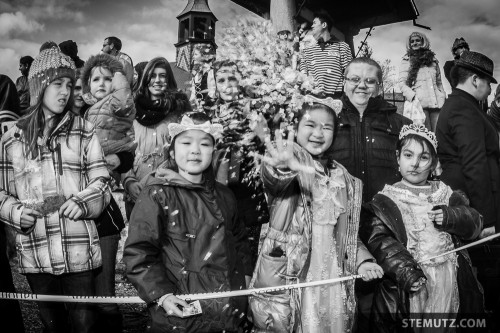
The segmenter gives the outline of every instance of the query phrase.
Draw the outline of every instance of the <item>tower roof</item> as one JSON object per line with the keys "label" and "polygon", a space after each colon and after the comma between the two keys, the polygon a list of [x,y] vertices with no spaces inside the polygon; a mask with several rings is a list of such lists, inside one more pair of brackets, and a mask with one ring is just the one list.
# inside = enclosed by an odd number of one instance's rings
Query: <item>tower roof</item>
{"label": "tower roof", "polygon": [[188,3],[184,9],[177,17],[178,18],[189,12],[208,13],[214,15],[212,11],[210,9],[208,4],[208,0],[188,0]]}

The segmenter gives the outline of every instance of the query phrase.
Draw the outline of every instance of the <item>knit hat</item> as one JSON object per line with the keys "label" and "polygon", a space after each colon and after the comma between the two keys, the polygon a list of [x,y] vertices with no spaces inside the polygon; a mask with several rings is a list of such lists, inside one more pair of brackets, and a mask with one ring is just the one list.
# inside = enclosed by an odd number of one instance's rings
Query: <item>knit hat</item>
{"label": "knit hat", "polygon": [[494,68],[494,64],[492,60],[486,56],[480,53],[471,51],[464,51],[459,59],[454,62],[456,66],[466,68],[472,71],[477,74],[484,76],[490,79],[491,83],[497,84],[497,80],[493,77]]}
{"label": "knit hat", "polygon": [[452,53],[456,53],[454,52],[459,48],[465,48],[466,50],[470,50],[468,43],[467,43],[463,37],[459,37],[461,38],[456,38],[453,44],[452,49]]}
{"label": "knit hat", "polygon": [[38,102],[39,97],[45,90],[45,89],[50,83],[59,78],[67,77],[71,79],[74,84],[75,78],[75,65],[71,59],[71,58],[63,54],[58,47],[53,47],[51,48],[42,50],[35,58],[30,68],[28,79],[30,95],[30,105],[33,106]]}

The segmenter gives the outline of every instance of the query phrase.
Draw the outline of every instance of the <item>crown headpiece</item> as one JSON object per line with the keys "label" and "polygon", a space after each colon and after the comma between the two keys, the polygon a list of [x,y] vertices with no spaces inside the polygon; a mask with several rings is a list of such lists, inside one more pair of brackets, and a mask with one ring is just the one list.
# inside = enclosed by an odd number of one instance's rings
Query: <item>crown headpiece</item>
{"label": "crown headpiece", "polygon": [[323,99],[310,95],[306,95],[304,98],[304,102],[309,103],[316,103],[324,105],[332,109],[335,113],[338,117],[338,115],[342,109],[343,103],[339,100],[334,100],[333,98],[329,97]]}
{"label": "crown headpiece", "polygon": [[185,131],[192,130],[199,130],[211,135],[216,142],[221,136],[223,131],[223,126],[220,124],[213,124],[209,121],[199,124],[195,124],[193,120],[189,116],[189,114],[185,114],[182,119],[180,123],[171,123],[166,127],[168,127],[170,142],[172,142],[175,137],[179,134]]}
{"label": "crown headpiece", "polygon": [[418,136],[422,137],[431,143],[435,150],[436,152],[437,150],[438,144],[436,136],[433,132],[428,130],[424,125],[410,124],[402,127],[399,137],[400,140],[410,134],[418,135]]}

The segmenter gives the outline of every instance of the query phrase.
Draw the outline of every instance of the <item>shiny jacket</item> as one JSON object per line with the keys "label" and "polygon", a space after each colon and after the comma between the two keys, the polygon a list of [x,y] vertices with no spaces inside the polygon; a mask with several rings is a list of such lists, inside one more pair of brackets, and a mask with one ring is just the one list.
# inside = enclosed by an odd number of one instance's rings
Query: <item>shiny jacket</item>
{"label": "shiny jacket", "polygon": [[228,188],[214,181],[213,177],[206,173],[205,184],[194,184],[188,181],[172,170],[159,167],[154,178],[150,177],[135,206],[130,219],[129,235],[126,243],[123,257],[127,267],[127,276],[137,290],[140,297],[148,304],[152,319],[151,332],[172,332],[175,326],[183,332],[219,332],[225,330],[234,331],[246,314],[246,297],[225,298],[201,301],[202,315],[185,318],[167,316],[164,310],[156,305],[155,301],[165,294],[172,293],[176,295],[214,292],[245,289],[245,275],[251,275],[250,257],[244,225],[240,221],[237,215],[235,198]]}
{"label": "shiny jacket", "polygon": [[101,254],[96,226],[93,219],[99,216],[109,202],[111,194],[108,187],[109,175],[100,145],[92,124],[68,112],[54,130],[48,141],[50,145],[38,145],[40,153],[38,157],[45,170],[54,170],[51,181],[61,185],[60,189],[66,198],[71,198],[79,205],[83,212],[82,218],[78,220],[70,220],[56,212],[44,217],[38,218],[34,226],[28,229],[21,228],[20,219],[24,207],[21,202],[27,198],[21,186],[29,183],[30,173],[23,172],[29,160],[26,154],[23,130],[16,125],[2,136],[0,154],[0,221],[12,227],[17,231],[16,244],[21,273],[48,273],[57,275],[91,270],[101,266]]}
{"label": "shiny jacket", "polygon": [[[383,268],[385,275],[378,285],[374,295],[370,321],[372,332],[413,332],[409,326],[404,324],[403,319],[408,319],[410,315],[409,308],[409,297],[412,284],[420,278],[425,276],[419,265],[407,249],[407,237],[402,215],[395,202],[383,194],[376,194],[372,201],[363,207],[361,217],[360,237],[377,260],[378,264]],[[441,226],[435,225],[437,229],[450,233],[456,248],[462,246],[461,240],[472,240],[478,236],[482,227],[482,218],[477,211],[468,206],[468,200],[463,193],[453,192],[449,200],[449,206],[438,206],[443,212],[444,218]],[[458,279],[460,303],[459,313],[467,314],[484,313],[484,297],[482,288],[473,273],[470,259],[467,250],[458,251]]]}
{"label": "shiny jacket", "polygon": [[[261,235],[261,247],[249,288],[271,287],[305,281],[310,260],[312,224],[311,192],[315,176],[314,173],[301,171],[284,173],[265,164],[263,164],[261,174],[268,199],[270,215],[270,223],[264,225]],[[338,260],[342,270],[341,276],[355,275],[360,264],[373,258],[359,239],[358,232],[362,184],[344,169],[347,191],[347,211],[340,215],[335,230]],[[300,323],[300,290],[296,289],[292,291],[274,292],[270,294],[261,294],[250,297],[250,305],[256,332],[293,332]],[[346,285],[347,293],[346,304],[349,328],[353,325],[356,306],[354,291],[354,281],[348,281]],[[301,165],[314,168],[312,156],[295,143],[294,153]],[[283,256],[272,255],[278,247],[284,252]],[[336,162],[335,167],[344,168]]]}
{"label": "shiny jacket", "polygon": [[370,99],[368,106],[361,119],[359,111],[352,104],[345,95],[342,97],[343,107],[339,115],[339,124],[333,146],[333,158],[345,167],[351,175],[362,180],[364,185],[363,202],[367,202],[387,184],[393,184],[400,179],[395,151],[401,128],[406,124],[410,124],[411,120],[397,113],[397,108],[379,97]]}
{"label": "shiny jacket", "polygon": [[135,107],[129,84],[121,73],[116,73],[113,78],[112,85],[112,92],[98,102],[88,93],[84,95],[85,102],[91,105],[85,113],[84,118],[94,124],[105,156],[123,151],[134,152],[137,145],[133,141],[133,129],[132,124],[135,117]]}

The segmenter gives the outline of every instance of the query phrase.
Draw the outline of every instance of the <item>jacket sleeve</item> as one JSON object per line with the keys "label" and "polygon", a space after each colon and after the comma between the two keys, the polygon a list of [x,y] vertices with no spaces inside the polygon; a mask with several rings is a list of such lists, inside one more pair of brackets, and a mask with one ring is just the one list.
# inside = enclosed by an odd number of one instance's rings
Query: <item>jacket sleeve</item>
{"label": "jacket sleeve", "polygon": [[398,81],[398,85],[406,100],[408,101],[412,101],[416,94],[414,90],[406,84],[406,81],[408,77],[409,67],[409,60],[403,59],[400,66],[399,76]]}
{"label": "jacket sleeve", "polygon": [[357,242],[357,248],[356,267],[356,271],[362,263],[367,262],[374,262],[376,261],[372,254],[369,252],[367,248],[361,240],[359,236],[358,235]]}
{"label": "jacket sleeve", "polygon": [[303,50],[302,55],[303,56],[300,62],[300,71],[305,74],[308,75],[310,75],[308,66],[309,64],[309,58],[306,52],[304,51]]}
{"label": "jacket sleeve", "polygon": [[12,162],[8,160],[5,144],[5,139],[10,131],[3,136],[0,142],[0,210],[0,221],[14,228],[18,233],[30,233],[34,228],[34,226],[28,230],[21,229],[20,220],[24,207],[18,199],[15,190],[15,186],[10,186],[8,185],[14,182],[14,172]]}
{"label": "jacket sleeve", "polygon": [[276,196],[288,186],[298,176],[297,172],[289,171],[283,171],[275,168],[271,166],[266,163],[263,163],[261,169],[261,176],[263,183],[264,187],[272,196]]}
{"label": "jacket sleeve", "polygon": [[110,108],[113,114],[120,117],[124,117],[134,119],[135,117],[135,106],[129,83],[126,78],[122,73],[118,72],[113,76],[112,85],[112,97],[110,100]]}
{"label": "jacket sleeve", "polygon": [[[435,65],[436,71],[436,83],[438,90],[442,92],[445,96],[444,97],[445,99],[446,95],[443,85],[442,81],[442,77],[439,65],[439,63],[436,59],[436,67]],[[443,101],[444,103],[444,98]]]}
{"label": "jacket sleeve", "polygon": [[450,206],[443,205],[437,206],[433,209],[442,209],[443,213],[443,222],[441,225],[435,224],[436,229],[444,231],[457,236],[464,240],[472,240],[478,237],[482,229],[483,223],[483,218],[477,211],[468,205],[468,200],[462,192],[454,191],[450,199]]}
{"label": "jacket sleeve", "polygon": [[123,151],[115,153],[120,161],[120,164],[114,171],[121,174],[127,172],[132,169],[134,161],[135,156],[134,153],[127,151]]}
{"label": "jacket sleeve", "polygon": [[380,218],[370,212],[363,207],[362,222],[360,233],[361,240],[366,244],[367,248],[375,258],[377,262],[382,268],[386,276],[399,285],[399,287],[408,292],[410,291],[412,284],[422,277],[425,278],[424,274],[413,257],[402,243],[397,240],[392,232],[384,223]]}
{"label": "jacket sleeve", "polygon": [[110,202],[111,192],[110,194],[109,183],[110,177],[99,141],[94,129],[92,129],[91,138],[83,151],[83,161],[85,168],[88,181],[87,187],[71,198],[80,206],[83,211],[82,218],[97,218]]}
{"label": "jacket sleeve", "polygon": [[491,194],[493,192],[488,160],[486,154],[486,148],[485,136],[476,134],[485,132],[482,116],[475,110],[470,110],[471,112],[461,112],[455,109],[450,115],[448,122],[451,134],[456,145],[459,162],[462,167],[462,173],[465,180],[466,191],[471,201],[471,206],[478,210],[483,216],[484,220],[484,226],[487,227],[494,225],[496,221],[495,209],[496,205]]}
{"label": "jacket sleeve", "polygon": [[238,252],[238,260],[242,260],[245,272],[245,275],[252,276],[253,270],[251,253],[247,235],[246,228],[243,222],[238,216],[238,214],[235,214],[233,219],[232,232],[235,242],[236,251]]}
{"label": "jacket sleeve", "polygon": [[141,193],[131,215],[129,227],[128,237],[125,243],[123,258],[126,265],[126,273],[127,277],[138,291],[138,295],[147,303],[151,303],[162,296],[176,291],[175,284],[167,277],[167,269],[162,260],[162,246],[161,242],[162,228],[167,218],[159,205],[153,198],[152,193],[155,187],[151,186],[141,192]]}

